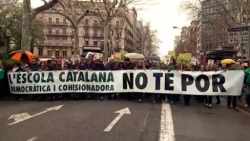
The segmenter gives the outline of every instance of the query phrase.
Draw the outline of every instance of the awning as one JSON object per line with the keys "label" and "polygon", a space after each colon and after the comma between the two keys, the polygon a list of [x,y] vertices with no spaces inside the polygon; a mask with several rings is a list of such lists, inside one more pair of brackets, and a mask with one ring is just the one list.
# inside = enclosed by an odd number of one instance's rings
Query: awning
{"label": "awning", "polygon": [[237,53],[237,51],[231,50],[215,50],[207,53],[206,51],[206,55],[214,55],[225,56],[229,56],[233,55]]}
{"label": "awning", "polygon": [[49,49],[47,50],[51,50],[53,49]]}
{"label": "awning", "polygon": [[63,51],[67,51],[67,49],[63,49]]}
{"label": "awning", "polygon": [[55,49],[55,51],[59,51],[59,49]]}

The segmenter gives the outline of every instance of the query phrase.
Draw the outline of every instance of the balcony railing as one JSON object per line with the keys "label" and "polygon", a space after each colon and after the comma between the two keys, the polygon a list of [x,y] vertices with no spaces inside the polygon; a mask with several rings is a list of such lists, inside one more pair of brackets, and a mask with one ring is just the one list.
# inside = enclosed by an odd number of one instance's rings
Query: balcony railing
{"label": "balcony railing", "polygon": [[52,42],[54,43],[50,42],[42,42],[35,44],[38,46],[47,46],[60,47],[72,47],[72,43],[58,43]]}
{"label": "balcony railing", "polygon": [[90,34],[89,33],[85,33],[84,32],[83,37],[88,38],[90,37]]}
{"label": "balcony railing", "polygon": [[67,22],[48,22],[49,25],[57,25],[64,26],[68,26],[70,24]]}
{"label": "balcony railing", "polygon": [[93,34],[92,37],[97,38],[103,38],[104,37],[103,34]]}
{"label": "balcony railing", "polygon": [[90,24],[85,23],[84,22],[83,27],[87,28],[90,27]]}
{"label": "balcony railing", "polygon": [[92,27],[97,27],[95,28],[101,27],[103,26],[99,23],[94,23],[93,22]]}
{"label": "balcony railing", "polygon": [[46,32],[46,35],[57,36],[68,36],[72,35],[72,32]]}

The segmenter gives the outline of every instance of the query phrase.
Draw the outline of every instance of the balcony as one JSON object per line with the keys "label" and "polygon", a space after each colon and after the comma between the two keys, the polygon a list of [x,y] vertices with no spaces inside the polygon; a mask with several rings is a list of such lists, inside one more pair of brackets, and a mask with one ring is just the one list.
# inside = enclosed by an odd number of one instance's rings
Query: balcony
{"label": "balcony", "polygon": [[92,26],[94,28],[102,28],[102,25],[99,23],[93,23]]}
{"label": "balcony", "polygon": [[72,44],[70,43],[62,43],[52,42],[54,43],[50,42],[39,42],[41,43],[37,43],[36,46],[41,47],[72,47]]}
{"label": "balcony", "polygon": [[88,33],[84,33],[83,36],[83,38],[90,38],[90,34]]}
{"label": "balcony", "polygon": [[103,34],[94,34],[93,33],[92,38],[104,38]]}
{"label": "balcony", "polygon": [[46,24],[50,25],[54,26],[52,25],[57,26],[67,26],[71,25],[67,22],[49,22]]}
{"label": "balcony", "polygon": [[61,37],[70,36],[73,34],[70,32],[46,32],[46,35],[49,36],[63,36]]}
{"label": "balcony", "polygon": [[86,23],[82,26],[85,28],[90,28],[90,24]]}

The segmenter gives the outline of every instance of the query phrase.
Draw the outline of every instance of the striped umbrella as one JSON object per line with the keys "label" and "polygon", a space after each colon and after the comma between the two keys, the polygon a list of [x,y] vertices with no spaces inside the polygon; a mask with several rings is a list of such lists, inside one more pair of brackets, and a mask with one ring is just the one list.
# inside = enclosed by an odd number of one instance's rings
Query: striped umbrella
{"label": "striped umbrella", "polygon": [[36,56],[30,52],[29,51],[21,50],[16,50],[18,51],[14,51],[11,53],[10,54],[11,59],[18,61],[24,61],[22,60],[27,61],[31,62],[36,60]]}

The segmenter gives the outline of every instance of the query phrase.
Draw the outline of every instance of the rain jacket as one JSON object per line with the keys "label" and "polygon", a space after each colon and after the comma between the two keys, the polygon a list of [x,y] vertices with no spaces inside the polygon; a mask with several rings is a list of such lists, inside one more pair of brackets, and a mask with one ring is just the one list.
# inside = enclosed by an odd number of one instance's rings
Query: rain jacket
{"label": "rain jacket", "polygon": [[246,83],[249,84],[250,84],[250,68],[245,70],[246,79]]}

